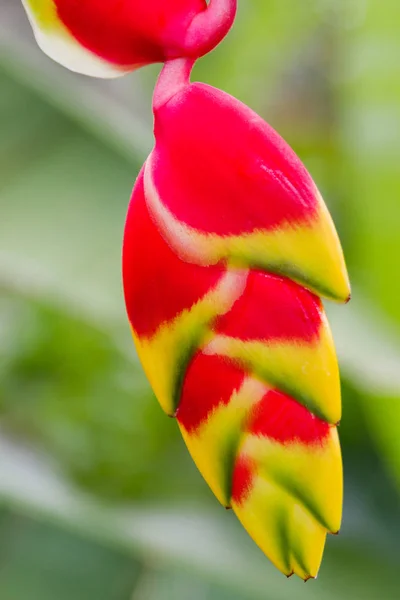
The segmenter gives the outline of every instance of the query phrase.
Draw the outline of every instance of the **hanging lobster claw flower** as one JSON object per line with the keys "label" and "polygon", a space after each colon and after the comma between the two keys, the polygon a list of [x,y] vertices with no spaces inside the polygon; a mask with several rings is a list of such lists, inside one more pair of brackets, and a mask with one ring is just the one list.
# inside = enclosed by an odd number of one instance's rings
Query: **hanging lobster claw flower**
{"label": "hanging lobster claw flower", "polygon": [[148,64],[182,56],[197,58],[209,51],[225,36],[235,18],[236,0],[211,0],[208,6],[205,0],[23,0],[39,46],[54,60],[74,71],[98,77],[114,77]]}
{"label": "hanging lobster claw flower", "polygon": [[23,0],[41,48],[57,61],[74,70],[94,76],[115,76],[152,62],[166,61],[154,95],[156,144],[136,182],[127,217],[123,253],[123,275],[126,306],[139,356],[160,404],[168,415],[176,417],[189,451],[206,481],[222,504],[232,509],[254,540],[279,569],[288,576],[295,573],[306,580],[317,575],[327,533],[340,530],[342,503],[342,469],[337,427],[341,414],[339,373],[333,341],[320,296],[345,302],[351,293],[339,240],[324,202],[304,166],[283,139],[255,113],[231,96],[205,85],[188,83],[193,61],[213,48],[224,36],[233,22],[237,0],[108,0]]}
{"label": "hanging lobster claw flower", "polygon": [[189,84],[190,61],[175,61],[165,66],[154,96],[156,145],[137,180],[128,214],[124,240],[123,273],[126,304],[138,353],[160,404],[167,414],[175,416],[193,459],[222,505],[232,508],[251,536],[283,573],[308,578],[317,576],[327,532],[336,533],[340,528],[342,504],[342,464],[336,425],[341,417],[339,372],[332,337],[319,294],[343,302],[349,298],[350,290],[341,248],[328,211],[305,167],[278,134],[247,107],[223,92],[201,84]]}

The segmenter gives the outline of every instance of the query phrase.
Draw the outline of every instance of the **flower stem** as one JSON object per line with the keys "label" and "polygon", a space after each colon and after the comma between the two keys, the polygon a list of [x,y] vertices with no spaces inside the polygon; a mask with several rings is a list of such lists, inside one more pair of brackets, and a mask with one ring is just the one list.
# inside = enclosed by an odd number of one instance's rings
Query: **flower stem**
{"label": "flower stem", "polygon": [[157,82],[156,85],[153,97],[153,111],[156,112],[181,90],[190,83],[190,76],[195,60],[191,58],[178,58],[166,62],[162,69]]}
{"label": "flower stem", "polygon": [[213,48],[226,36],[233,24],[236,15],[237,7],[237,0],[210,0],[207,9],[199,13],[192,21],[188,29],[185,40],[185,47],[189,55],[198,57],[208,52]]}

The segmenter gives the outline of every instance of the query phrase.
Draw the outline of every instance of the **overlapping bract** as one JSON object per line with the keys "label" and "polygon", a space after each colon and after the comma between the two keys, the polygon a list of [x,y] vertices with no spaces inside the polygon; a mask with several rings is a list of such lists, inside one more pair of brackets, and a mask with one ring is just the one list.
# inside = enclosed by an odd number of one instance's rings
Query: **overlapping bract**
{"label": "overlapping bract", "polygon": [[[220,502],[233,510],[259,546],[286,575],[294,573],[305,579],[317,576],[327,532],[339,531],[342,501],[342,466],[336,426],[341,417],[339,376],[333,340],[318,293],[343,302],[349,298],[349,283],[338,238],[324,203],[306,169],[285,142],[257,115],[233,98],[206,85],[184,83],[184,76],[175,87],[166,85],[174,67],[166,65],[154,97],[156,145],[137,180],[127,218],[124,243],[123,272],[127,308],[137,349],[159,402],[168,415],[175,416],[193,459]],[[165,98],[166,89],[175,90]]]}
{"label": "overlapping bract", "polygon": [[212,0],[208,5],[205,0],[28,0],[22,0],[34,30],[37,41],[46,54],[69,69],[97,77],[114,77],[151,63],[182,57],[198,58],[213,48],[226,34],[233,22],[236,10],[236,0]]}

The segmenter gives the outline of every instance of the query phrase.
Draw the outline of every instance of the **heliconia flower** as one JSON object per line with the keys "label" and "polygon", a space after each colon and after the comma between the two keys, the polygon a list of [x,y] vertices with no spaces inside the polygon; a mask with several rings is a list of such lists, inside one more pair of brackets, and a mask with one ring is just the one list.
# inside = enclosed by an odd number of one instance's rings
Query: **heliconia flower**
{"label": "heliconia flower", "polygon": [[138,354],[160,404],[168,415],[176,417],[186,444],[199,469],[222,505],[232,508],[251,536],[277,567],[288,576],[295,573],[306,580],[318,574],[327,532],[336,533],[340,528],[342,505],[342,467],[337,425],[341,417],[339,372],[333,341],[320,296],[347,302],[351,290],[338,237],[324,202],[303,164],[281,137],[255,113],[234,98],[210,86],[189,82],[192,60],[168,61],[159,79],[154,98],[156,144],[138,178],[128,212],[123,249],[123,277],[127,310]]}
{"label": "heliconia flower", "polygon": [[160,405],[168,415],[175,417],[190,452],[205,480],[223,505],[233,510],[254,541],[287,577],[295,573],[305,580],[317,576],[327,533],[338,533],[341,521],[343,485],[341,456],[337,428],[341,415],[340,384],[335,347],[320,297],[346,302],[351,294],[341,247],[328,210],[304,165],[279,135],[253,111],[234,98],[210,86],[189,82],[194,60],[214,47],[228,31],[236,13],[236,0],[62,0],[23,0],[40,46],[57,62],[82,73],[106,77],[119,75],[148,63],[166,62],[154,94],[155,145],[137,179],[128,212],[123,245],[123,278],[126,307],[138,353]]}
{"label": "heliconia flower", "polygon": [[207,6],[206,0],[22,0],[34,30],[37,42],[46,54],[71,70],[98,77],[114,77],[148,64],[184,56],[198,58],[209,51],[220,42],[232,25],[236,10],[236,0],[211,0]]}

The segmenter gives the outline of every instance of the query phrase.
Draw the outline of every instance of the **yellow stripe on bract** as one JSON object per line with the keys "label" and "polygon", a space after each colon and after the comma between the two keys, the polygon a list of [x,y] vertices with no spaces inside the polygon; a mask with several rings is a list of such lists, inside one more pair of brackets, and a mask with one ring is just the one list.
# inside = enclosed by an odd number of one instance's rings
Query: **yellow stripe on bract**
{"label": "yellow stripe on bract", "polygon": [[135,66],[121,68],[103,60],[79,44],[60,20],[57,13],[53,0],[22,0],[34,33],[37,42],[42,51],[53,60],[72,71],[95,77],[110,78],[121,76],[134,69]]}
{"label": "yellow stripe on bract", "polygon": [[22,1],[26,8],[35,19],[37,24],[38,25],[43,28],[52,28],[57,27],[61,25],[59,20],[57,14],[56,8],[53,0],[22,0]]}
{"label": "yellow stripe on bract", "polygon": [[133,330],[133,335],[139,357],[156,396],[164,411],[173,417],[179,402],[179,394],[183,376],[186,370],[188,361],[201,344],[203,338],[207,331],[207,326],[217,315],[221,315],[229,311],[233,304],[243,293],[246,283],[248,271],[239,269],[227,271],[215,288],[189,309],[183,311],[174,320],[163,325],[159,328],[155,335],[150,338],[139,337]]}
{"label": "yellow stripe on bract", "polygon": [[149,208],[157,220],[167,240],[183,260],[197,264],[210,265],[226,258],[230,264],[259,268],[286,276],[304,285],[318,294],[337,301],[347,301],[350,294],[350,286],[341,246],[333,223],[325,204],[316,189],[318,212],[313,220],[301,225],[286,223],[271,231],[259,230],[246,234],[225,236],[201,233],[197,230],[180,222],[162,202],[154,185],[151,174],[152,164],[151,154],[145,168],[145,191]]}
{"label": "yellow stripe on bract", "polygon": [[202,475],[222,505],[229,507],[230,503],[233,467],[236,460],[237,451],[243,431],[244,424],[250,408],[261,399],[268,389],[264,384],[252,378],[247,378],[240,389],[232,394],[228,404],[220,406],[211,413],[205,423],[201,425],[195,433],[188,433],[184,427],[180,425],[181,432],[192,457]]}
{"label": "yellow stripe on bract", "polygon": [[263,476],[256,476],[252,489],[247,498],[240,504],[232,503],[232,507],[240,521],[252,538],[278,569],[286,575],[296,574],[304,579],[317,576],[322,557],[326,536],[326,530],[301,506],[282,488]]}
{"label": "yellow stripe on bract", "polygon": [[339,372],[335,350],[331,333],[325,316],[321,324],[318,340],[311,343],[283,341],[244,341],[226,336],[217,336],[210,340],[204,350],[205,353],[222,355],[237,360],[249,371],[267,383],[273,385],[292,396],[314,413],[330,423],[335,424],[341,420],[341,400]]}
{"label": "yellow stripe on bract", "polygon": [[240,451],[255,462],[259,476],[264,477],[278,485],[293,497],[293,501],[307,509],[319,523],[330,532],[335,533],[339,531],[341,524],[343,492],[343,481],[341,451],[336,427],[332,427],[327,438],[320,444],[307,445],[299,442],[292,442],[283,444],[266,437],[247,435]]}
{"label": "yellow stripe on bract", "polygon": [[293,571],[300,577],[305,580],[317,577],[322,560],[326,539],[327,531],[312,517],[310,513],[301,506],[294,504],[293,509],[292,522],[290,536],[292,563]]}

